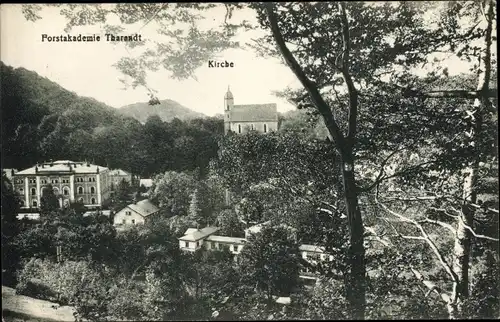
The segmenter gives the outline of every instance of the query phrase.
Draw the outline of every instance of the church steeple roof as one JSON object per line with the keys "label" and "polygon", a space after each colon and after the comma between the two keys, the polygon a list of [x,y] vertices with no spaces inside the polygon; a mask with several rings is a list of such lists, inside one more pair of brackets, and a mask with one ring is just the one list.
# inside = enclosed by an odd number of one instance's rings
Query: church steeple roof
{"label": "church steeple roof", "polygon": [[229,86],[228,85],[228,89],[226,93],[224,98],[227,99],[234,99],[233,95],[230,90]]}

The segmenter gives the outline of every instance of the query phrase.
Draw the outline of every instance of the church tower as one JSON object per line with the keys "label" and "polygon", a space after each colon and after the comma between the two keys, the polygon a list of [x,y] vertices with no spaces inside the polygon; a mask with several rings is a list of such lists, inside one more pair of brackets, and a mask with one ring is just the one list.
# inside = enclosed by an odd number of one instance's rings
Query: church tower
{"label": "church tower", "polygon": [[224,97],[224,133],[227,134],[231,127],[231,109],[233,108],[234,104],[234,98],[228,86],[228,89]]}

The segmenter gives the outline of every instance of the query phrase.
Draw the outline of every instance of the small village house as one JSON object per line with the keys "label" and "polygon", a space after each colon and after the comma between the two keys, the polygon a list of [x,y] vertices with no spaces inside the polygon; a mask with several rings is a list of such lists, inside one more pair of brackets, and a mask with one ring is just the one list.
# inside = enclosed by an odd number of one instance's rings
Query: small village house
{"label": "small village house", "polygon": [[115,214],[113,221],[115,227],[122,227],[126,226],[144,224],[153,220],[160,214],[160,209],[156,206],[155,206],[150,200],[146,199],[135,203],[130,204]]}

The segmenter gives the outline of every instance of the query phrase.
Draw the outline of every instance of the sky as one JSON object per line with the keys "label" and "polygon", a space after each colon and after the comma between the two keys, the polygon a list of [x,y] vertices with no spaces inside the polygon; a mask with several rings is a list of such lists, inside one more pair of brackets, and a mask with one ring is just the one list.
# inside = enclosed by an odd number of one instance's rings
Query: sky
{"label": "sky", "polygon": [[[116,108],[129,104],[148,101],[147,91],[143,88],[133,89],[123,89],[123,85],[119,80],[124,75],[113,66],[120,58],[130,55],[123,45],[110,43],[104,41],[89,43],[41,42],[41,34],[54,35],[65,34],[66,19],[59,14],[60,9],[54,8],[44,9],[41,20],[34,22],[27,21],[22,13],[20,4],[1,4],[0,11],[1,60],[6,64],[15,68],[22,67],[31,70],[82,96],[91,97]],[[171,79],[168,71],[161,71],[148,75],[148,84],[156,90],[159,99],[171,99],[193,110],[211,116],[223,112],[224,95],[229,85],[236,104],[277,103],[279,113],[294,109],[288,102],[273,95],[273,91],[283,90],[288,86],[297,87],[299,83],[288,67],[273,59],[259,57],[251,51],[231,49],[220,55],[221,60],[233,61],[235,68],[208,68],[208,63],[198,69],[195,76],[197,80],[191,79],[183,81]],[[142,38],[154,40],[157,35],[154,25],[150,24],[143,28],[129,29],[132,33],[140,30]],[[99,26],[85,26],[72,29],[71,34],[100,34],[104,36]],[[253,19],[253,12],[243,12],[241,18],[249,20]],[[212,14],[219,16],[226,13],[220,10]],[[248,40],[248,36],[236,39],[242,41]]]}
{"label": "sky", "polygon": [[[149,99],[147,90],[143,88],[133,89],[125,89],[119,79],[124,75],[113,66],[121,57],[130,57],[130,52],[125,49],[124,45],[104,41],[87,43],[70,42],[42,42],[41,34],[54,35],[65,34],[66,19],[59,14],[59,8],[46,8],[42,13],[43,19],[36,22],[27,21],[22,13],[20,4],[3,4],[0,8],[0,35],[1,39],[0,56],[4,63],[13,67],[22,67],[35,72],[82,96],[92,97],[115,108],[138,102],[145,102]],[[172,79],[166,70],[148,74],[148,84],[156,90],[158,99],[171,99],[195,111],[211,116],[223,112],[224,95],[229,85],[236,104],[276,103],[280,112],[286,112],[295,108],[285,100],[272,95],[274,91],[279,91],[288,87],[297,88],[301,85],[289,68],[276,59],[259,57],[252,50],[231,49],[214,58],[234,62],[234,68],[208,68],[208,62],[196,71],[196,80],[190,79],[183,81]],[[144,40],[159,40],[155,24],[151,23],[146,26],[134,25],[128,27],[124,34],[139,32]],[[222,5],[217,9],[212,10],[200,26],[208,28],[224,19],[225,9]],[[449,69],[450,75],[467,72],[469,66],[455,59],[444,63]],[[71,34],[100,34],[104,39],[104,34],[99,26],[85,26],[72,29]],[[246,20],[253,21],[255,17],[253,11],[237,11],[234,18],[237,21]],[[243,33],[235,39],[243,43],[261,35],[261,31],[252,31],[252,33]]]}

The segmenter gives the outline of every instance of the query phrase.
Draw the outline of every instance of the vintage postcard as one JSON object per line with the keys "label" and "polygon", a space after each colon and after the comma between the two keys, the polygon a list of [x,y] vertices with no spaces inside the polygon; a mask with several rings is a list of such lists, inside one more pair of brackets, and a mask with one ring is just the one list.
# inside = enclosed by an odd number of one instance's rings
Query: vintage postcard
{"label": "vintage postcard", "polygon": [[80,321],[457,319],[500,318],[497,63],[496,0],[475,1],[241,2],[222,3],[194,2],[75,4],[2,4],[0,8],[2,221],[2,321]]}

